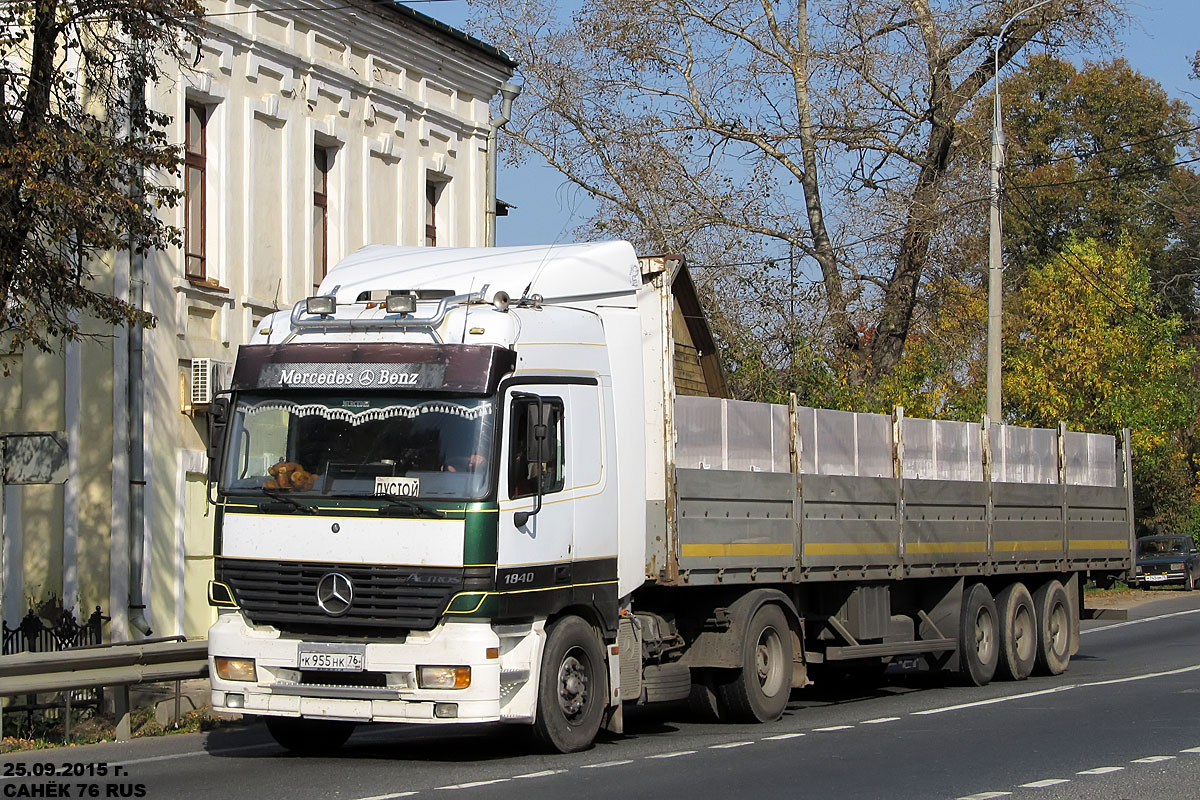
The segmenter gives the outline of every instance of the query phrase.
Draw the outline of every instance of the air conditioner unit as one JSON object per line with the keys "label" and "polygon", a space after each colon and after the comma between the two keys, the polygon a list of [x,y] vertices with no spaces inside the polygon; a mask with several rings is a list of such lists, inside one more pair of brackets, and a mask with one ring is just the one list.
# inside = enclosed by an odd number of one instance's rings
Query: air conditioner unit
{"label": "air conditioner unit", "polygon": [[190,364],[190,375],[188,396],[190,407],[194,410],[204,410],[210,404],[217,393],[230,385],[232,374],[232,363],[208,358],[192,358]]}

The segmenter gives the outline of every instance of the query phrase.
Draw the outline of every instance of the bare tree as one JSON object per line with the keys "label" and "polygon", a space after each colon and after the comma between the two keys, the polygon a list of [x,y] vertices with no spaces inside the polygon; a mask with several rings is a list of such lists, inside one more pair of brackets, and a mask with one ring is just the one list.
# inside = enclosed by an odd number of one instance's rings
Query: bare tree
{"label": "bare tree", "polygon": [[724,241],[740,255],[756,251],[760,260],[792,251],[803,253],[823,285],[824,316],[834,357],[850,382],[868,387],[898,364],[927,272],[939,251],[934,240],[943,222],[983,196],[964,198],[947,191],[946,179],[961,117],[994,76],[993,46],[1002,69],[1035,40],[1045,47],[1105,40],[1120,12],[1121,0],[1054,0],[1018,17],[998,42],[1003,24],[1032,3],[1021,0],[832,0],[818,4],[761,0],[590,0],[568,18],[548,0],[476,0],[479,26],[520,62],[526,88],[509,129],[516,150],[536,153],[597,199],[598,211],[584,233],[627,236],[644,248],[688,251],[695,242]]}

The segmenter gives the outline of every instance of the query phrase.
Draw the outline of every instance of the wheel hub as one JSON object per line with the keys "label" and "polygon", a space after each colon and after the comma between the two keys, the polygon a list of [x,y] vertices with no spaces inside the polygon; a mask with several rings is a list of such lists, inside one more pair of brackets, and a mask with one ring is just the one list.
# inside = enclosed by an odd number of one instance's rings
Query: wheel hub
{"label": "wheel hub", "polygon": [[584,664],[573,654],[568,653],[563,659],[558,672],[558,699],[560,707],[565,717],[569,720],[574,720],[580,716],[587,704],[588,696],[588,675]]}

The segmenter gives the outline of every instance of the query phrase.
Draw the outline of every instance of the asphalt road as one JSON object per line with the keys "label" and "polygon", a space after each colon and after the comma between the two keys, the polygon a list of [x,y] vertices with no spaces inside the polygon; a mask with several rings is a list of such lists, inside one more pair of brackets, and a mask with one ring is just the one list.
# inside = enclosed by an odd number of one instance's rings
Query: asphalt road
{"label": "asphalt road", "polygon": [[[625,736],[606,736],[589,752],[563,756],[536,755],[522,729],[499,726],[448,728],[374,726],[361,728],[334,758],[291,757],[271,742],[261,725],[147,740],[0,756],[0,797],[64,796],[88,797],[209,798],[381,800],[411,796],[467,800],[618,797],[701,798],[942,798],[1059,800],[1066,798],[1193,800],[1200,797],[1200,593],[1177,592],[1133,610],[1129,622],[1086,622],[1081,649],[1066,675],[976,688],[950,686],[925,674],[891,675],[883,685],[865,689],[845,684],[796,692],[783,719],[767,726],[698,724],[681,707],[628,716]],[[83,773],[72,777],[32,775],[50,765]]]}

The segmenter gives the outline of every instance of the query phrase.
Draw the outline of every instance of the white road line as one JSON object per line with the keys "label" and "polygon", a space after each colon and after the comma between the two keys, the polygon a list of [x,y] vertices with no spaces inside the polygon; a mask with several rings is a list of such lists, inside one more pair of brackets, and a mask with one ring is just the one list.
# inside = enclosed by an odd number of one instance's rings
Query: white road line
{"label": "white road line", "polygon": [[805,733],[796,732],[794,733],[786,733],[764,737],[764,740],[776,741],[781,740],[785,740],[805,736]]}
{"label": "white road line", "polygon": [[512,779],[506,778],[496,779],[470,782],[466,783],[436,787],[439,790],[444,790],[465,789],[491,785],[510,781]]}
{"label": "white road line", "polygon": [[555,770],[551,769],[538,772],[523,774],[514,776],[514,779],[523,779],[545,777],[565,773],[567,770]]}
{"label": "white road line", "polygon": [[739,741],[741,742],[724,743],[722,744],[712,745],[707,749],[728,749],[741,747],[755,744],[755,741]]}
{"label": "white road line", "polygon": [[361,798],[357,798],[356,800],[395,800],[396,798],[400,798],[412,796],[419,793],[415,791],[387,794]]}
{"label": "white road line", "polygon": [[995,798],[1010,796],[1013,793],[1002,791],[994,791],[992,792],[983,792],[957,798],[957,800],[991,800]]}
{"label": "white road line", "polygon": [[1196,754],[1200,754],[1200,747],[1192,747],[1194,748],[1189,748],[1179,751],[1182,753]]}
{"label": "white road line", "polygon": [[839,725],[835,726],[832,726],[814,729],[814,732],[831,732],[851,729],[855,726],[849,725]]}
{"label": "white road line", "polygon": [[1044,788],[1070,782],[1069,779],[1061,779],[1056,778],[1052,779],[1047,779],[1021,784],[1019,788]]}
{"label": "white road line", "polygon": [[1016,700],[1025,699],[1078,689],[1119,684],[1188,673],[1200,670],[1200,665],[1194,665],[1173,670],[1144,674],[1122,678],[1076,684],[1069,684],[1036,691],[998,697],[985,700],[966,703],[914,712],[913,715],[929,715],[991,705]]}
{"label": "white road line", "polygon": [[1116,623],[1106,626],[1081,630],[1079,634],[1083,635],[1149,622],[1185,615],[1200,613],[1200,609],[1193,609],[1183,611]]}
{"label": "white road line", "polygon": [[861,724],[878,724],[891,722],[900,720],[902,718],[892,716],[894,717],[885,717],[868,720],[862,722]]}
{"label": "white road line", "polygon": [[686,751],[680,751],[662,754],[658,754],[644,757],[650,759],[666,759],[693,754],[695,754],[696,750],[688,750]]}
{"label": "white road line", "polygon": [[1075,773],[1078,775],[1102,775],[1124,770],[1124,767],[1114,766],[1105,766],[1082,771]]}
{"label": "white road line", "polygon": [[1130,762],[1143,764],[1156,763],[1174,759],[1177,757],[1173,755],[1157,755],[1133,760]]}
{"label": "white road line", "polygon": [[633,759],[627,759],[625,760],[617,760],[593,764],[583,765],[582,768],[602,768],[623,765],[633,763]]}

